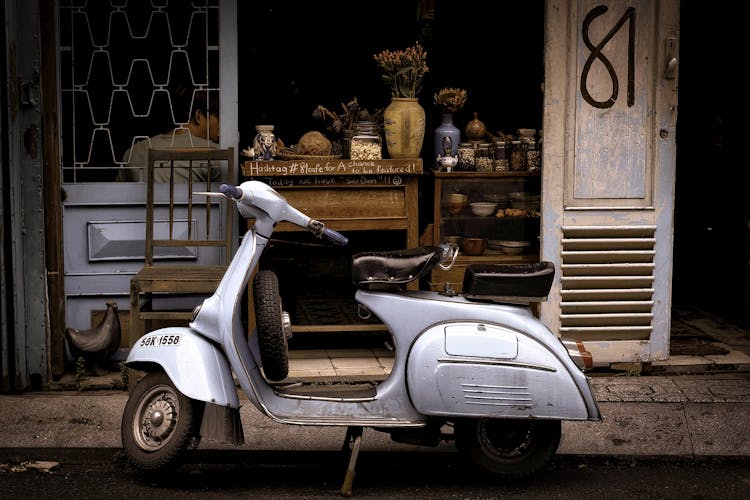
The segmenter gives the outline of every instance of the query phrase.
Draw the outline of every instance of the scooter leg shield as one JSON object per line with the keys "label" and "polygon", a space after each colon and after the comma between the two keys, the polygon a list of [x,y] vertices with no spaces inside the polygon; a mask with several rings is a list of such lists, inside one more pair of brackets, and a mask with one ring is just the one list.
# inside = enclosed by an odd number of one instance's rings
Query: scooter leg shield
{"label": "scooter leg shield", "polygon": [[159,365],[169,377],[180,392],[190,398],[232,408],[239,408],[239,401],[230,366],[225,356],[216,346],[187,327],[168,327],[151,332],[140,338],[132,347],[125,363],[128,368],[147,371],[153,364]]}

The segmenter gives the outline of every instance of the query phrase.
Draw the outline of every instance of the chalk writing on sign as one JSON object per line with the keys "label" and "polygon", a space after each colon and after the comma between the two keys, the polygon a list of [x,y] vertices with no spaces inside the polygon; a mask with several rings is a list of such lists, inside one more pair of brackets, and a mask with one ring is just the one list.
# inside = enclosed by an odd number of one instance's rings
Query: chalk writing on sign
{"label": "chalk writing on sign", "polygon": [[341,160],[311,161],[296,160],[288,161],[272,160],[274,161],[246,161],[243,165],[243,172],[245,176],[252,177],[321,176],[382,175],[409,175],[422,173],[422,165],[420,160],[383,160],[375,161]]}
{"label": "chalk writing on sign", "polygon": [[316,177],[303,177],[299,176],[293,177],[262,177],[258,179],[273,187],[316,186],[330,186],[334,185],[341,186],[401,186],[406,184],[404,178],[398,175],[377,175],[373,176],[342,176]]}

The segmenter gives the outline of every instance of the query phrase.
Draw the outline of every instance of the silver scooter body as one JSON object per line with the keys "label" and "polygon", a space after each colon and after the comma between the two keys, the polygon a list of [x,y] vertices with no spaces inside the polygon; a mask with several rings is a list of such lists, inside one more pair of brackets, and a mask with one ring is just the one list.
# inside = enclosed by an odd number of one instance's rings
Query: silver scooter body
{"label": "silver scooter body", "polygon": [[268,185],[250,180],[231,191],[243,217],[256,219],[254,227],[248,230],[215,293],[198,308],[189,327],[171,327],[148,333],[133,346],[126,362],[129,367],[143,369],[159,364],[180,392],[190,398],[231,408],[240,408],[234,378],[254,406],[277,422],[306,425],[331,425],[388,428],[425,426],[430,417],[532,418],[566,420],[597,420],[601,417],[584,372],[576,365],[565,345],[530,313],[528,306],[472,302],[461,296],[448,296],[429,291],[381,291],[358,289],[354,298],[382,321],[392,335],[395,355],[391,374],[370,393],[322,396],[286,391],[282,385],[268,383],[262,374],[257,332],[251,332],[249,339],[238,314],[243,293],[277,222],[287,221],[322,234],[323,226],[292,207]]}

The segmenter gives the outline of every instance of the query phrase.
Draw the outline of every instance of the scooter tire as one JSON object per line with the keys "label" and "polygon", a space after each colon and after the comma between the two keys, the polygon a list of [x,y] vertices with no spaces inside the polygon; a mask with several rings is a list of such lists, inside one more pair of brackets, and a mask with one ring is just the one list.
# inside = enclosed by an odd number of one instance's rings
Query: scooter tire
{"label": "scooter tire", "polygon": [[253,281],[253,293],[256,328],[263,372],[266,378],[271,381],[280,381],[286,378],[289,372],[288,351],[288,339],[283,326],[283,311],[277,276],[272,270],[261,270],[256,275]]}
{"label": "scooter tire", "polygon": [[561,436],[561,422],[556,420],[522,419],[463,419],[454,424],[454,437],[457,450],[485,472],[494,477],[503,480],[522,480],[534,475],[548,463],[557,451]]}
{"label": "scooter tire", "polygon": [[121,439],[129,462],[139,470],[150,472],[165,470],[177,465],[182,461],[188,449],[196,447],[200,440],[200,426],[205,404],[187,397],[180,392],[164,372],[159,371],[147,374],[135,387],[131,393],[124,409],[121,426]]}

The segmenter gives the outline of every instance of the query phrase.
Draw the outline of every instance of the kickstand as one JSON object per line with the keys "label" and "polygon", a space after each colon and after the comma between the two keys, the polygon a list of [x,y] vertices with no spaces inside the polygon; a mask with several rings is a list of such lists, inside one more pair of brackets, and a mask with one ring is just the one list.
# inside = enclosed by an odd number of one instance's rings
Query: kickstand
{"label": "kickstand", "polygon": [[341,490],[341,495],[347,497],[352,497],[352,487],[355,474],[355,468],[362,439],[363,427],[359,426],[348,426],[342,449],[342,451],[347,451],[351,447],[351,453],[349,463]]}

